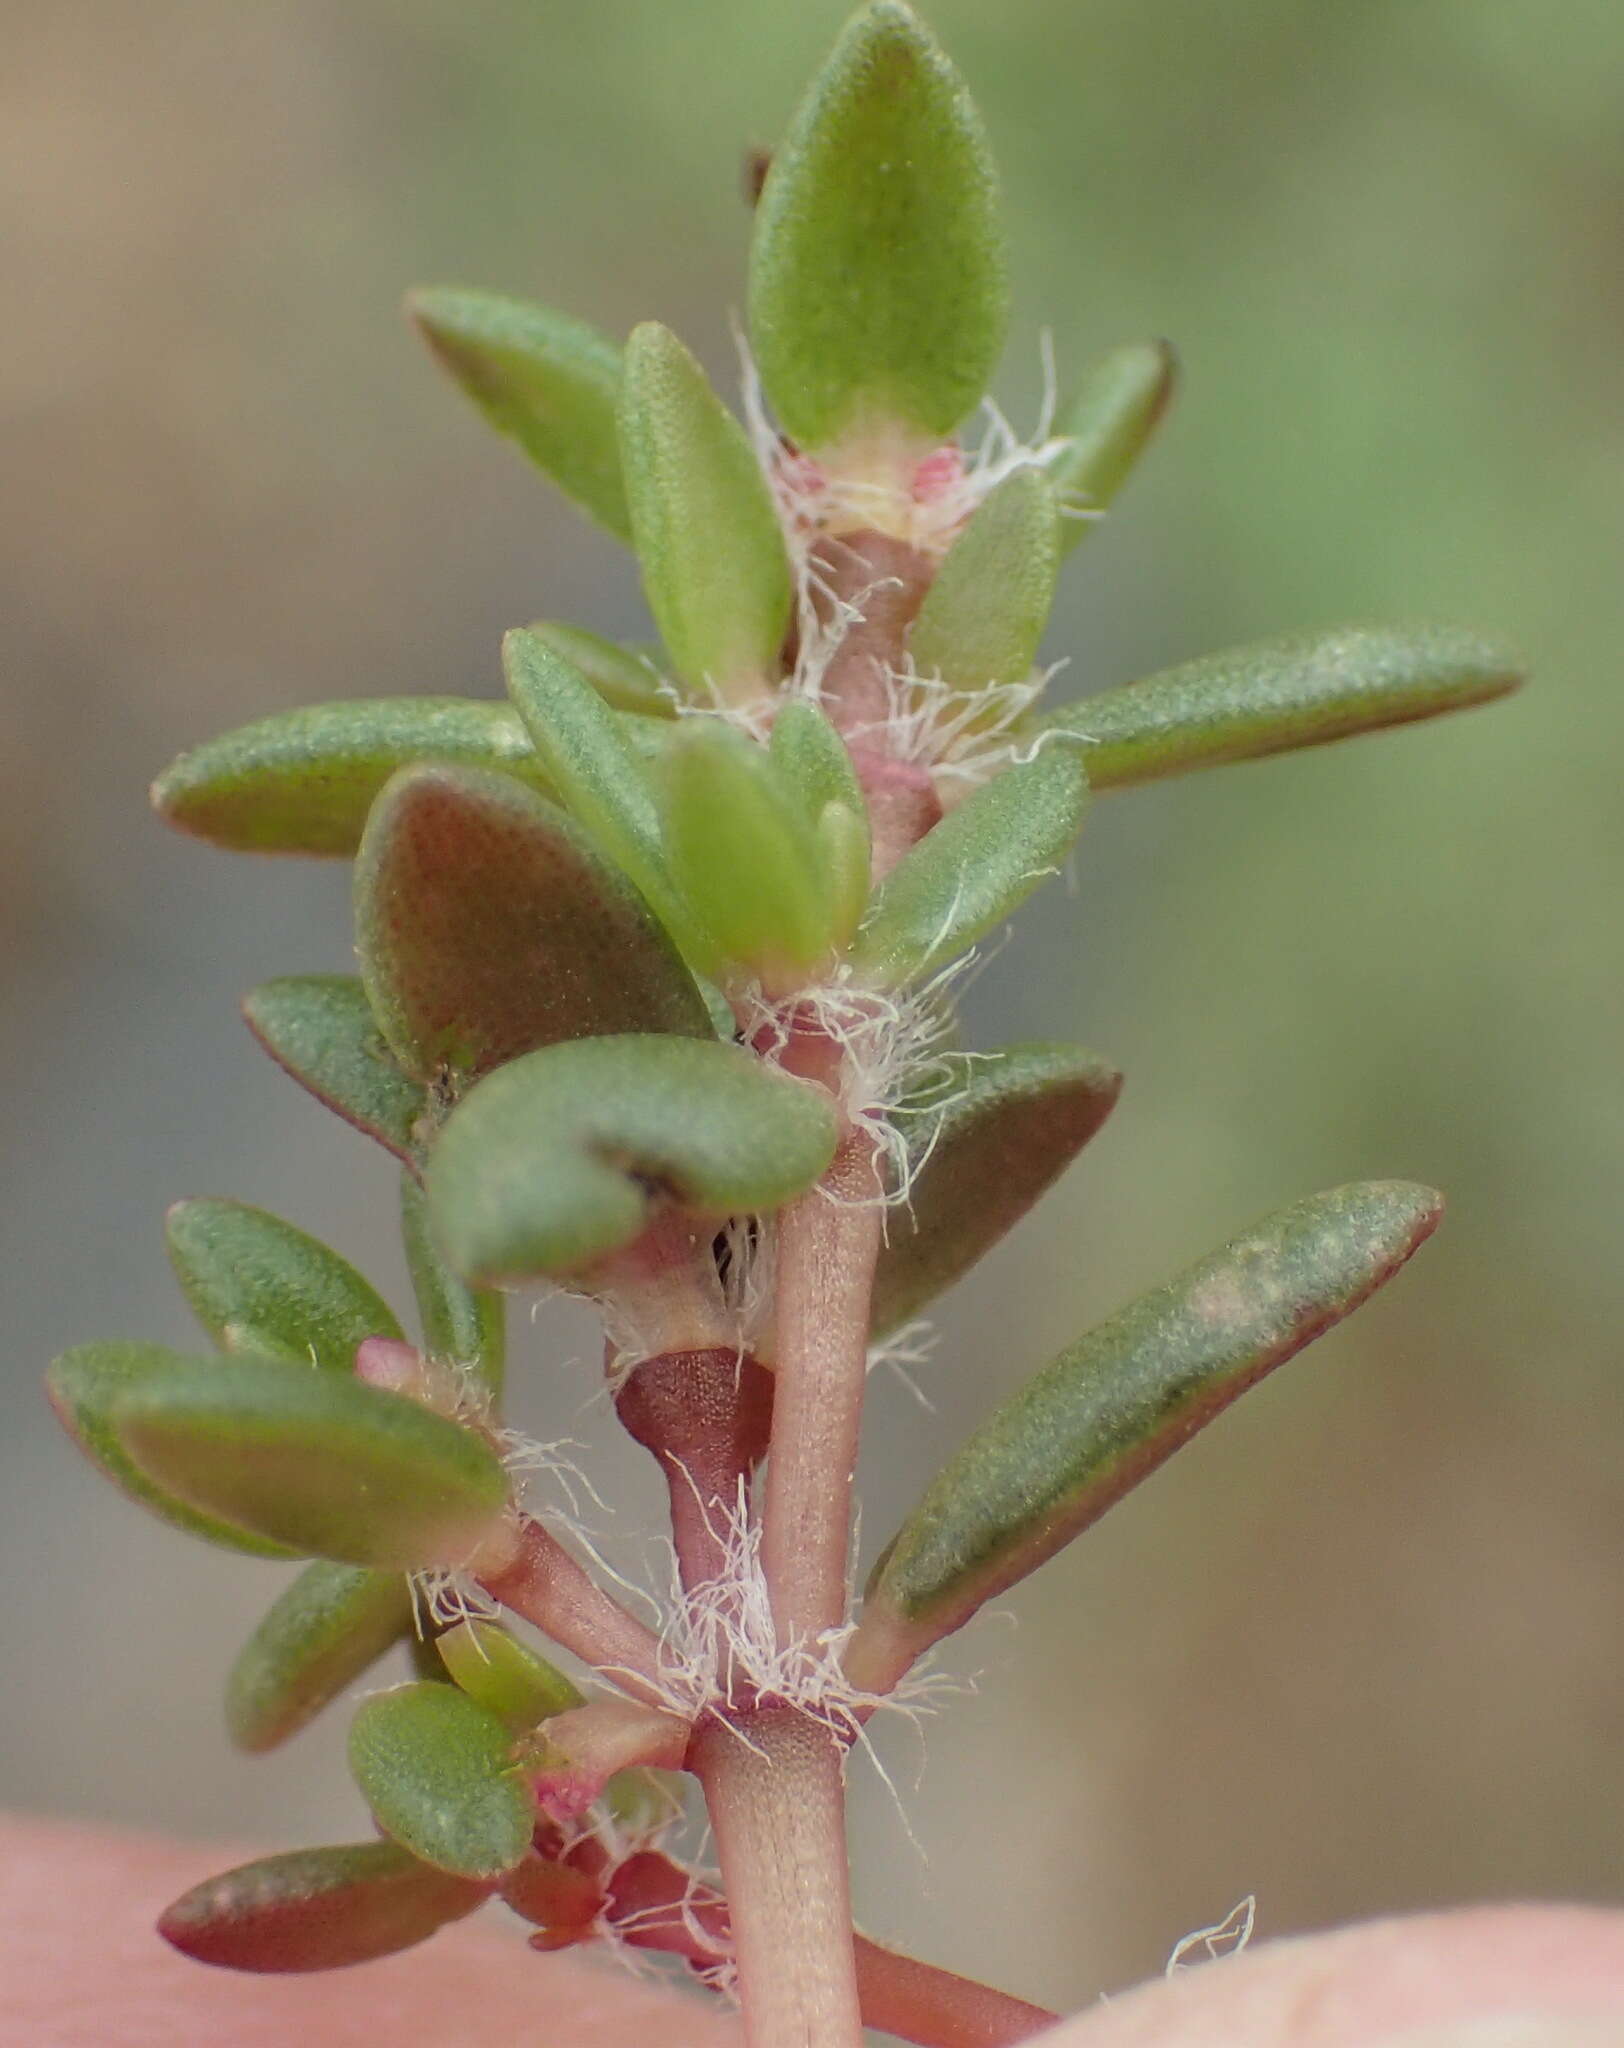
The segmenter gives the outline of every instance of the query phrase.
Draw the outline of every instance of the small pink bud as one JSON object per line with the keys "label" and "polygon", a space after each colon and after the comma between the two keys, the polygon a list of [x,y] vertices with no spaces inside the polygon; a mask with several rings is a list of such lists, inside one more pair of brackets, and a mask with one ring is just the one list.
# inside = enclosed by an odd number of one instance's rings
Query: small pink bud
{"label": "small pink bud", "polygon": [[956,443],[949,443],[935,450],[917,465],[912,482],[912,496],[917,503],[930,503],[945,497],[962,483],[964,475],[963,453]]}
{"label": "small pink bud", "polygon": [[427,1391],[424,1361],[416,1348],[404,1341],[372,1336],[361,1343],[355,1356],[355,1373],[364,1383],[375,1388],[422,1401]]}

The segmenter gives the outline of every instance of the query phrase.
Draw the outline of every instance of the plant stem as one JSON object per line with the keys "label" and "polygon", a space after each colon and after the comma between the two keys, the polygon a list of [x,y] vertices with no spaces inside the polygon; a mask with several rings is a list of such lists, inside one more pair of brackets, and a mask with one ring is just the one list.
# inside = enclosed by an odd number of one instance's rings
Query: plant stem
{"label": "plant stem", "polygon": [[1057,2013],[877,1944],[859,1934],[855,1939],[856,1972],[865,2025],[930,2048],[1009,2048],[1056,2022]]}
{"label": "plant stem", "polygon": [[657,1637],[597,1585],[582,1565],[538,1522],[525,1517],[515,1559],[501,1571],[480,1578],[484,1591],[594,1668],[612,1676],[621,1689],[651,1705],[660,1706]]}
{"label": "plant stem", "polygon": [[[862,2036],[851,1931],[844,1813],[843,1744],[828,1726],[796,1705],[767,1702],[704,1728],[690,1758],[704,1786],[732,1915],[741,1998],[750,2048],[854,2048]],[[879,1173],[871,1136],[849,1130],[822,1182],[782,1212],[779,1225],[774,1403],[762,1522],[762,1562],[779,1646],[804,1643],[815,1656],[820,1639],[846,1619],[852,1481],[866,1381],[872,1276],[880,1242]],[[794,1065],[809,1078],[829,1082],[838,1070],[839,1048],[820,1038],[803,1044]]]}
{"label": "plant stem", "polygon": [[855,1977],[844,1825],[843,1746],[828,1728],[792,1707],[772,1705],[741,1718],[735,1725],[715,1719],[697,1737],[690,1759],[703,1784],[729,1904],[747,2039],[751,2048],[861,2048],[862,2026]]}
{"label": "plant stem", "polygon": [[779,1642],[810,1641],[845,1621],[851,1496],[866,1382],[872,1279],[881,1241],[880,1176],[872,1139],[864,1130],[849,1131],[821,1183],[782,1211],[779,1227],[774,1411],[764,1500],[762,1557]]}
{"label": "plant stem", "polygon": [[727,1532],[741,1493],[767,1449],[774,1388],[772,1375],[753,1357],[737,1348],[713,1348],[673,1352],[643,1361],[631,1371],[615,1396],[616,1413],[630,1434],[656,1457],[668,1485],[674,1546],[682,1584],[687,1591],[721,1576],[728,1564]]}

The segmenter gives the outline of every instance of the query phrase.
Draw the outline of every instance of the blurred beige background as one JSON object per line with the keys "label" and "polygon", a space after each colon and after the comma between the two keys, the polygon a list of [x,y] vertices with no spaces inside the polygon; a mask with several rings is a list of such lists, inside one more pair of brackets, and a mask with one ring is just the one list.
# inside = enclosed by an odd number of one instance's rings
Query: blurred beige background
{"label": "blurred beige background", "polygon": [[[1075,692],[1260,633],[1357,617],[1458,618],[1522,644],[1538,688],[1469,719],[1103,801],[1086,832],[1073,899],[1051,890],[969,998],[975,1037],[1077,1036],[1127,1065],[1123,1107],[1063,1189],[952,1303],[921,1413],[898,1386],[878,1386],[865,1474],[870,1548],[982,1408],[1091,1319],[1280,1201],[1358,1174],[1413,1174],[1451,1192],[1448,1228],[1392,1293],[1251,1398],[953,1652],[979,1688],[931,1730],[922,1784],[908,1732],[886,1738],[920,1850],[872,1783],[859,1791],[859,1901],[874,1931],[1064,2006],[1157,1968],[1176,1938],[1255,1891],[1263,1932],[1456,1898],[1618,1895],[1623,1784],[1624,961],[1620,547],[1624,492],[1624,13],[1608,0],[1234,0],[939,0],[932,16],[974,84],[1004,164],[1020,309],[1000,394],[1029,419],[1044,322],[1067,365],[1121,339],[1170,334],[1187,369],[1175,422],[1110,522],[1075,556],[1049,647]],[[90,1336],[194,1340],[161,1254],[162,1207],[182,1193],[237,1193],[318,1230],[399,1293],[390,1166],[277,1075],[234,1018],[237,995],[265,975],[346,964],[346,877],[335,867],[242,863],[165,836],[143,810],[144,781],[186,741],[279,706],[374,691],[495,690],[500,629],[542,612],[633,635],[642,621],[630,568],[438,384],[395,312],[408,283],[455,280],[532,293],[620,330],[647,313],[670,320],[731,381],[727,317],[742,291],[741,150],[771,139],[844,10],[833,0],[257,0],[0,4],[4,704],[0,818],[4,1060],[6,1728],[0,1797],[15,1804],[293,1844],[355,1831],[337,1716],[267,1761],[235,1759],[218,1727],[219,1676],[278,1575],[186,1543],[103,1490],[58,1436],[36,1389],[52,1351]],[[606,1435],[578,1322],[546,1316],[528,1336],[527,1421],[584,1439],[606,1486],[650,1500],[644,1474]]]}

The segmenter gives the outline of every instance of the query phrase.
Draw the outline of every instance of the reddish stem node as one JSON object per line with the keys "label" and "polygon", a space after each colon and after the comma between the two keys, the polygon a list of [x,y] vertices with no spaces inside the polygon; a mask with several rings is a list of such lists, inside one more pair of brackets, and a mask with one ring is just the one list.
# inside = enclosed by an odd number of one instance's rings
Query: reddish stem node
{"label": "reddish stem node", "polygon": [[757,1360],[734,1349],[708,1349],[667,1353],[639,1364],[627,1377],[615,1396],[617,1412],[627,1431],[657,1459],[668,1482],[674,1545],[685,1588],[718,1578],[725,1568],[729,1519],[737,1512],[741,1483],[747,1484],[767,1449],[772,1414],[773,1377]]}

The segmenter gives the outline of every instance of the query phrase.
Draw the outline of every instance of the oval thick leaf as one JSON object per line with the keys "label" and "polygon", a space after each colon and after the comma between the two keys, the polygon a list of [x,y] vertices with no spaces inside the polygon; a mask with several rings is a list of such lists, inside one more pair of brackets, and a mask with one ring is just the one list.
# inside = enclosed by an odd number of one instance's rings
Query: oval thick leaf
{"label": "oval thick leaf", "polygon": [[174,1902],[159,1919],[158,1932],[191,1960],[255,1974],[327,1970],[365,1962],[417,1945],[446,1924],[468,1915],[489,1896],[489,1887],[427,1866],[390,1841],[282,1853],[241,1866],[198,1885]]}
{"label": "oval thick leaf", "polygon": [[56,1415],[82,1452],[124,1493],[176,1527],[218,1546],[258,1556],[289,1560],[297,1551],[202,1512],[158,1486],[133,1463],[114,1431],[112,1416],[121,1396],[162,1375],[178,1361],[207,1365],[211,1371],[234,1371],[219,1360],[195,1361],[166,1347],[151,1344],[106,1342],[78,1346],[56,1358],[46,1374],[46,1390]]}
{"label": "oval thick leaf", "polygon": [[634,329],[627,345],[620,419],[622,456],[637,552],[649,607],[679,678],[702,695],[713,690],[730,702],[755,697],[777,673],[794,593],[779,517],[758,459],[745,430],[714,394],[699,364],[671,331],[650,321]]}
{"label": "oval thick leaf", "polygon": [[402,1073],[384,1041],[359,977],[322,974],[281,977],[260,985],[243,1002],[245,1020],[263,1047],[286,1072],[335,1112],[406,1160],[413,1157],[429,1102],[425,1089]]}
{"label": "oval thick leaf", "polygon": [[507,1474],[485,1439],[403,1397],[348,1379],[265,1360],[195,1361],[176,1357],[118,1395],[110,1405],[111,1431],[136,1468],[154,1484],[194,1508],[302,1555],[396,1571],[459,1567],[500,1529],[508,1503]]}
{"label": "oval thick leaf", "polygon": [[658,670],[651,650],[619,644],[584,628],[556,621],[536,621],[524,629],[579,671],[609,706],[619,711],[668,721],[677,715],[677,692]]}
{"label": "oval thick leaf", "polygon": [[1504,696],[1524,679],[1515,658],[1489,641],[1460,629],[1355,627],[1284,637],[1196,660],[1143,680],[1099,693],[1046,715],[1041,724],[1085,741],[1089,781],[1096,790],[1125,787],[1221,763],[1257,758],[1434,716]]}
{"label": "oval thick leaf", "polygon": [[237,1657],[226,1684],[226,1722],[233,1743],[248,1753],[265,1753],[295,1734],[411,1629],[413,1602],[404,1576],[323,1561],[309,1565],[277,1599]]}
{"label": "oval thick leaf", "polygon": [[154,807],[173,826],[229,850],[349,857],[356,851],[370,807],[391,776],[402,767],[418,761],[456,762],[505,770],[544,790],[548,787],[517,715],[508,704],[449,697],[410,697],[336,702],[279,713],[201,744],[180,756],[151,787]]}
{"label": "oval thick leaf", "polygon": [[1440,1220],[1442,1198],[1427,1188],[1398,1181],[1340,1187],[1279,1212],[1081,1338],[990,1417],[935,1479],[880,1560],[846,1664],[855,1684],[889,1683],[924,1649],[1046,1561],[1252,1385],[1362,1303],[1399,1269]]}
{"label": "oval thick leaf", "polygon": [[1038,469],[1021,469],[1009,476],[984,499],[944,558],[909,633],[908,648],[915,670],[922,676],[939,678],[953,689],[978,690],[992,684],[1024,682],[1033,667],[1052,606],[1060,558],[1059,513],[1052,485]]}
{"label": "oval thick leaf", "polygon": [[784,786],[799,797],[814,834],[828,911],[831,945],[842,951],[849,942],[867,908],[872,870],[872,841],[867,801],[843,738],[822,711],[806,699],[791,699],[782,705],[774,720],[769,745],[770,760]]}
{"label": "oval thick leaf", "polygon": [[[1052,433],[1069,443],[1047,469],[1052,483],[1074,515],[1094,514],[1108,507],[1136,464],[1168,408],[1176,381],[1177,361],[1170,344],[1160,340],[1118,347],[1093,366],[1073,398],[1056,415]],[[1098,520],[1090,516],[1070,516],[1061,521],[1060,546],[1066,553],[1089,533]]]}
{"label": "oval thick leaf", "polygon": [[748,291],[752,346],[767,395],[788,435],[817,450],[898,424],[929,440],[944,440],[982,399],[1001,351],[1007,314],[1007,286],[994,171],[980,120],[956,72],[911,10],[896,0],[876,0],[855,14],[804,100],[771,164],[756,212]]}
{"label": "oval thick leaf", "polygon": [[1080,826],[1088,798],[1088,782],[1080,749],[1060,744],[1045,746],[1033,759],[1002,771],[953,811],[905,856],[877,892],[852,951],[854,972],[871,986],[893,989],[942,967],[1011,914],[1065,858]]}
{"label": "oval thick leaf", "polygon": [[500,1718],[449,1683],[414,1682],[364,1700],[355,1717],[349,1739],[350,1768],[380,1827],[414,1856],[442,1870],[473,1880],[494,1880],[518,1864],[528,1850],[537,1819],[527,1782],[514,1766],[510,1733]]}
{"label": "oval thick leaf", "polygon": [[627,721],[616,717],[590,683],[557,650],[531,631],[517,630],[505,636],[503,655],[510,693],[563,804],[636,885],[672,937],[688,951],[690,918],[670,879],[666,861],[652,767],[627,736]]}
{"label": "oval thick leaf", "polygon": [[436,1637],[436,1648],[447,1672],[459,1688],[517,1732],[532,1729],[542,1721],[584,1704],[584,1697],[566,1675],[499,1624],[470,1617]]}
{"label": "oval thick leaf", "polygon": [[866,817],[866,799],[845,742],[832,722],[815,704],[804,698],[790,698],[781,705],[774,719],[768,747],[770,761],[787,789],[798,798],[807,822],[815,826],[823,811],[832,803]]}
{"label": "oval thick leaf", "polygon": [[688,719],[673,733],[664,763],[664,840],[671,874],[716,957],[747,969],[774,995],[800,987],[832,948],[834,910],[817,839],[793,788],[784,782],[767,750],[717,719]]}
{"label": "oval thick leaf", "polygon": [[169,1252],[182,1289],[198,1318],[223,1349],[283,1358],[337,1372],[352,1372],[357,1346],[369,1336],[398,1338],[403,1334],[393,1313],[367,1281],[325,1244],[270,1213],[241,1202],[220,1198],[200,1198],[173,1204],[165,1221]]}
{"label": "oval thick leaf", "polygon": [[1082,1048],[1048,1044],[1010,1046],[992,1054],[946,1054],[933,1061],[930,1086],[892,1116],[919,1167],[911,1173],[907,1204],[893,1217],[877,1264],[872,1297],[872,1329],[878,1337],[906,1322],[972,1267],[1027,1212],[1102,1125],[1121,1092],[1121,1074]]}
{"label": "oval thick leaf", "polygon": [[451,288],[421,288],[409,294],[406,308],[435,355],[497,430],[513,439],[544,473],[618,539],[630,540],[630,525],[620,467],[615,417],[621,366],[620,348],[590,325],[537,305],[489,292]]}
{"label": "oval thick leaf", "polygon": [[632,1035],[556,1046],[515,1062],[479,1084],[448,1119],[425,1177],[431,1213],[449,1257],[462,1273],[491,1285],[575,1273],[638,1237],[659,1201],[672,1201],[712,1217],[774,1209],[811,1185],[833,1157],[837,1133],[834,1112],[821,1092],[780,1074],[737,1045]]}
{"label": "oval thick leaf", "polygon": [[419,766],[392,780],[370,818],[356,867],[357,948],[367,993],[385,1038],[404,1067],[420,1080],[467,1080],[544,1045],[581,1036],[636,1031],[712,1034],[708,1012],[678,954],[640,896],[562,811],[507,778],[464,769]]}
{"label": "oval thick leaf", "polygon": [[409,1172],[401,1177],[401,1214],[403,1246],[419,1312],[424,1351],[431,1359],[471,1370],[492,1396],[500,1398],[504,1379],[506,1335],[506,1303],[496,1291],[469,1286],[450,1266],[433,1237],[421,1183]]}

